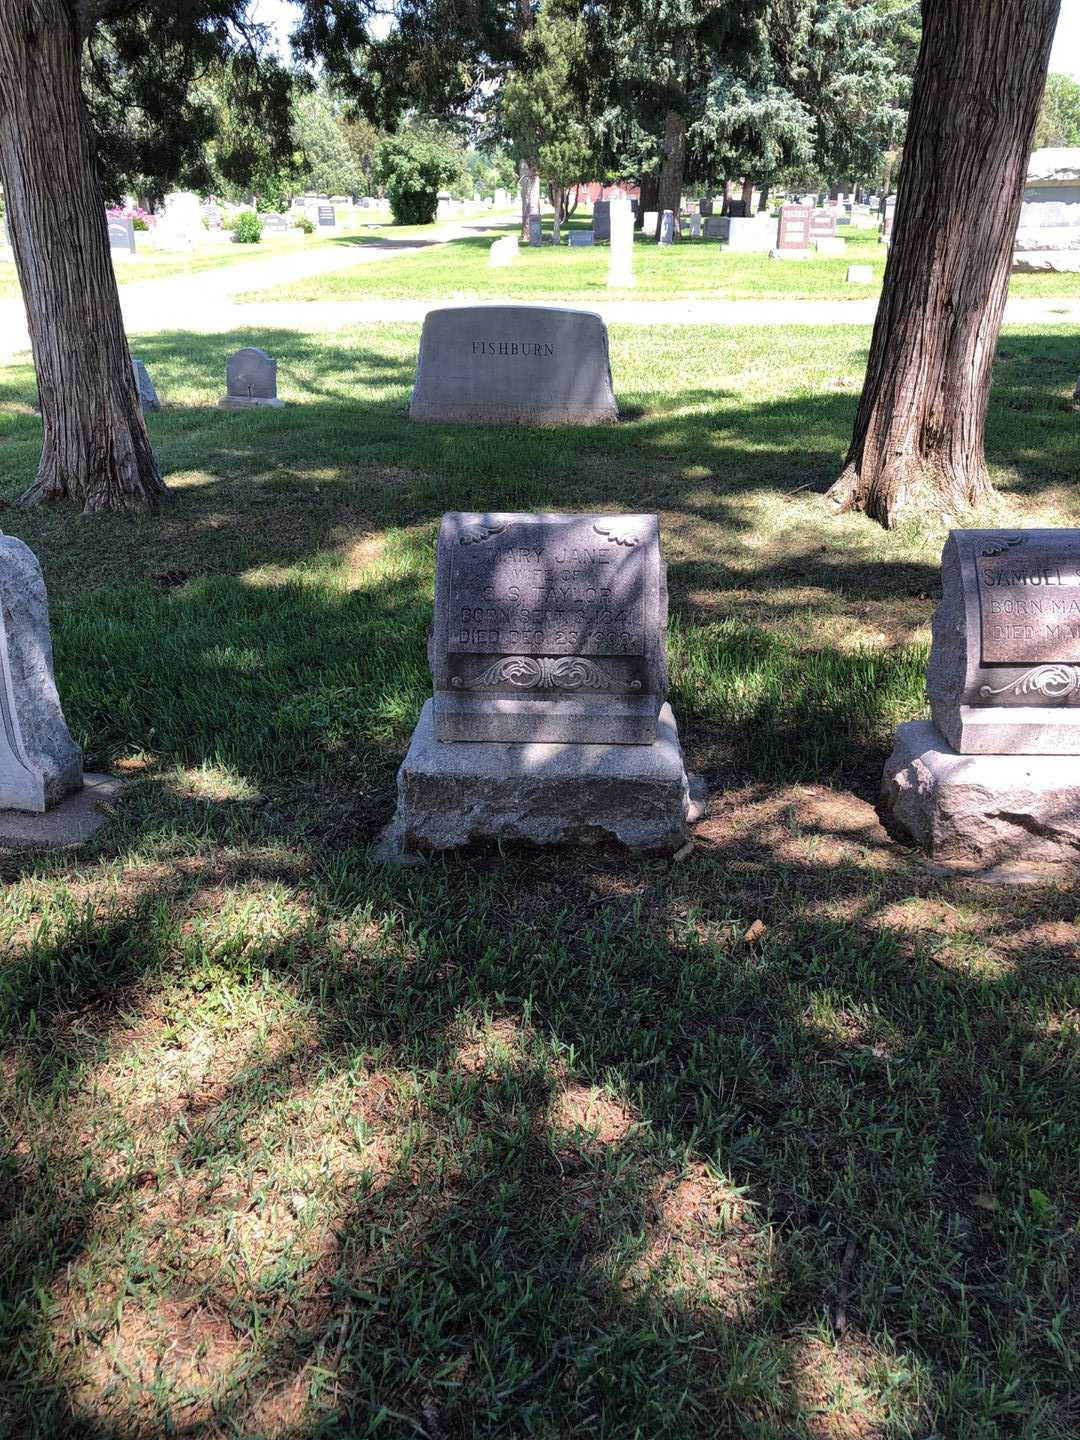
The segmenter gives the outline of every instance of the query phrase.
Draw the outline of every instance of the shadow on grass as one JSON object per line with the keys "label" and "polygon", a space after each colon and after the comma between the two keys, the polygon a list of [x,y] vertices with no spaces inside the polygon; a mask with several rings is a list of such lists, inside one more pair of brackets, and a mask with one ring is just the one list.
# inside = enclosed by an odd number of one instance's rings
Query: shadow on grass
{"label": "shadow on grass", "polygon": [[[1050,1434],[1072,1414],[1070,1273],[1080,1099],[1075,1031],[1052,1023],[1075,1008],[1080,991],[1067,954],[1045,932],[1072,904],[1020,894],[970,928],[1002,946],[996,967],[980,970],[925,919],[938,887],[896,867],[892,848],[866,824],[840,864],[815,843],[837,837],[772,786],[744,796],[746,829],[709,838],[691,865],[672,869],[563,855],[535,863],[456,859],[416,875],[375,870],[358,851],[305,848],[255,878],[285,880],[306,910],[285,933],[209,937],[190,921],[251,877],[224,854],[159,864],[118,914],[79,915],[4,971],[1,1057],[18,1103],[0,1210],[6,1413],[16,1434],[120,1436],[176,1429],[191,1435],[603,1433],[629,1435],[990,1433],[1034,1416]],[[162,1023],[157,995],[171,972],[162,1050],[196,1048],[223,995],[285,995],[304,1020],[271,1053],[241,1028],[200,1090],[131,1117],[92,1079]],[[740,938],[767,903],[770,923],[754,943]],[[829,1331],[843,1296],[848,1333],[835,1347]],[[198,1013],[184,1022],[175,983]]]}

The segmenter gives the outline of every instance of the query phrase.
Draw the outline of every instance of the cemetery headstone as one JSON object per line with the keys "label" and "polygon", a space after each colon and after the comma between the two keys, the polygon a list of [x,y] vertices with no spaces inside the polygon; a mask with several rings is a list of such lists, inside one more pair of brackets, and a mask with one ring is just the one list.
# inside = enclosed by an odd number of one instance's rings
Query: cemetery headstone
{"label": "cemetery headstone", "polygon": [[673,213],[670,209],[664,211],[661,218],[659,241],[659,245],[670,245],[674,243],[674,218]]}
{"label": "cemetery headstone", "polygon": [[165,196],[163,217],[156,227],[154,238],[155,244],[167,248],[188,248],[194,245],[203,232],[201,206],[198,196],[190,192],[171,192]]}
{"label": "cemetery headstone", "polygon": [[697,239],[701,237],[702,229],[702,217],[696,212],[690,215],[690,226],[691,238]]}
{"label": "cemetery headstone", "polygon": [[529,247],[537,247],[542,245],[542,219],[540,214],[534,212],[529,214],[528,219],[528,225]]}
{"label": "cemetery headstone", "polygon": [[675,719],[667,699],[667,586],[656,515],[547,515],[454,513],[443,516],[438,540],[434,619],[428,647],[435,694],[426,703],[398,777],[398,806],[390,838],[405,855],[439,851],[478,842],[542,845],[617,843],[637,853],[673,853],[685,844],[692,805]]}
{"label": "cemetery headstone", "polygon": [[813,239],[828,238],[835,236],[837,225],[837,215],[834,209],[817,209],[812,212],[810,232]]}
{"label": "cemetery headstone", "polygon": [[753,217],[732,217],[729,222],[728,231],[729,250],[733,252],[750,253],[767,253],[773,248],[776,232],[776,223],[766,212]]}
{"label": "cemetery headstone", "polygon": [[610,243],[607,282],[608,288],[632,288],[635,282],[633,268],[634,242],[634,211],[632,203],[626,199],[613,199],[610,203]]}
{"label": "cemetery headstone", "polygon": [[711,217],[714,211],[714,207],[712,199],[701,199],[699,206],[699,213],[704,218]]}
{"label": "cemetery headstone", "polygon": [[775,251],[781,255],[805,254],[809,249],[813,211],[808,205],[785,205],[781,208],[776,230],[776,238]]}
{"label": "cemetery headstone", "polygon": [[244,347],[230,356],[226,368],[226,395],[218,402],[221,408],[238,409],[259,407],[282,408],[284,402],[277,398],[276,381],[276,362],[266,351],[256,347]]}
{"label": "cemetery headstone", "polygon": [[651,238],[655,235],[659,216],[658,211],[645,211],[643,217],[643,234]]}
{"label": "cemetery headstone", "polygon": [[587,247],[594,245],[594,233],[592,230],[586,231],[577,230],[569,232],[569,245],[573,247]]}
{"label": "cemetery headstone", "polygon": [[891,243],[895,217],[896,196],[891,196],[886,199],[880,235],[881,240],[887,244]]}
{"label": "cemetery headstone", "polygon": [[934,616],[927,686],[932,719],[900,725],[884,777],[880,810],[889,832],[920,845],[937,859],[973,865],[1037,858],[1075,862],[1080,848],[1080,762],[1061,759],[1080,755],[1080,529],[952,530],[942,556],[942,600]]}
{"label": "cemetery headstone", "polygon": [[437,219],[444,219],[449,216],[452,201],[452,197],[449,192],[444,191],[440,191],[437,196]]}
{"label": "cemetery headstone", "polygon": [[108,218],[108,235],[111,254],[134,254],[136,250],[135,234],[133,221],[130,217],[116,218]]}
{"label": "cemetery headstone", "polygon": [[317,223],[319,227],[326,228],[332,228],[336,226],[336,213],[333,205],[326,203],[320,203],[317,207]]}
{"label": "cemetery headstone", "polygon": [[710,214],[704,218],[704,239],[709,240],[725,241],[729,239],[731,222],[729,217],[719,216]]}
{"label": "cemetery headstone", "polygon": [[612,423],[619,417],[612,386],[606,326],[599,315],[585,310],[537,305],[452,305],[429,311],[425,317],[409,414],[413,420],[426,422],[547,425]]}
{"label": "cemetery headstone", "polygon": [[55,683],[47,595],[41,569],[32,551],[18,538],[0,535],[0,809],[41,814],[83,786],[81,755],[66,726]]}
{"label": "cemetery headstone", "polygon": [[597,240],[610,240],[610,201],[599,200],[594,203],[592,212],[593,230]]}
{"label": "cemetery headstone", "polygon": [[161,410],[160,401],[144,362],[132,358],[133,373],[141,409],[145,411],[156,412]]}
{"label": "cemetery headstone", "polygon": [[518,237],[509,235],[501,237],[492,243],[489,253],[489,266],[493,268],[506,268],[512,265],[519,255],[519,244]]}
{"label": "cemetery headstone", "polygon": [[740,199],[730,201],[727,208],[729,217],[743,219],[748,218],[748,206],[746,201]]}
{"label": "cemetery headstone", "polygon": [[264,232],[273,233],[279,233],[287,231],[289,227],[288,221],[282,213],[274,211],[261,214],[262,227]]}

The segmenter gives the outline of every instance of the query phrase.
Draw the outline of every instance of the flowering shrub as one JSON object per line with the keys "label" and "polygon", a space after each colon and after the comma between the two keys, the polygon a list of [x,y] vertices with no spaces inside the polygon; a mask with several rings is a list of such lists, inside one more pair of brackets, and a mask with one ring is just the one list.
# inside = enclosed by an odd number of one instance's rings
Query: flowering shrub
{"label": "flowering shrub", "polygon": [[108,207],[106,212],[109,219],[132,219],[134,231],[147,231],[152,228],[155,218],[152,214],[141,206],[135,205],[131,206],[118,206]]}

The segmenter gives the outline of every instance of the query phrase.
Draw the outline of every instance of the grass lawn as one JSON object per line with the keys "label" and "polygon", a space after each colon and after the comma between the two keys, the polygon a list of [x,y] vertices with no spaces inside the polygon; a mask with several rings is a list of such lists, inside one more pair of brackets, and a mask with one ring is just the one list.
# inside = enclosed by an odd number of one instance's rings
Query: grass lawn
{"label": "grass lawn", "polygon": [[[844,258],[777,261],[764,254],[734,254],[717,242],[687,238],[674,248],[662,248],[639,234],[635,247],[635,287],[631,293],[607,290],[608,246],[521,248],[517,261],[508,269],[490,269],[487,258],[496,233],[517,233],[517,225],[506,223],[483,235],[466,237],[401,260],[392,267],[362,267],[298,280],[290,285],[240,294],[240,300],[442,299],[446,300],[503,297],[531,300],[580,300],[616,297],[645,300],[712,299],[867,299],[879,294],[887,254],[874,229],[845,228],[846,252]],[[1013,276],[1010,295],[1080,297],[1080,274]],[[872,284],[847,284],[847,265],[873,263],[874,277]],[[573,228],[588,228],[588,221],[575,221]]]}
{"label": "grass lawn", "polygon": [[[59,689],[89,767],[115,768],[133,782],[101,837],[74,853],[0,858],[6,903],[0,919],[0,1434],[24,1437],[288,1436],[791,1437],[1066,1437],[1075,1436],[1080,1115],[1076,890],[1003,891],[934,878],[881,834],[871,806],[894,724],[919,713],[941,535],[827,517],[817,493],[836,472],[852,420],[869,335],[852,327],[775,331],[612,327],[612,369],[627,419],[617,427],[543,432],[409,425],[403,416],[419,332],[389,325],[318,337],[272,332],[137,337],[166,409],[148,422],[173,495],[156,521],[3,510],[3,526],[36,548],[50,586]],[[714,805],[685,864],[632,862],[608,855],[478,855],[396,872],[372,864],[366,847],[392,813],[394,774],[426,691],[436,521],[450,507],[659,510],[670,572],[673,700],[692,767],[707,773]],[[1074,333],[1061,327],[1004,333],[988,432],[1002,523],[1078,523]],[[32,478],[39,440],[30,367],[0,369],[0,496],[10,499]],[[249,342],[277,356],[283,411],[217,411],[222,357]]]}
{"label": "grass lawn", "polygon": [[[215,271],[239,263],[306,253],[314,249],[337,246],[385,244],[389,241],[404,241],[435,236],[439,226],[395,227],[389,224],[354,220],[345,223],[332,233],[313,231],[310,235],[267,232],[257,244],[237,244],[230,241],[206,242],[205,248],[195,251],[155,251],[146,232],[136,232],[136,255],[114,258],[114,269],[120,285],[175,278]],[[0,256],[0,300],[19,298],[20,290],[12,254],[8,248]]]}

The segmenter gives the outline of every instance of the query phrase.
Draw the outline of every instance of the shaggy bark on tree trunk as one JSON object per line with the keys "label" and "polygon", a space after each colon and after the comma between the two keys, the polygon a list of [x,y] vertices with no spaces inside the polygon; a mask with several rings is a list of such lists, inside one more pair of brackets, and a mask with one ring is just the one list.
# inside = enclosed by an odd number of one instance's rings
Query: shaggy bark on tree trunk
{"label": "shaggy bark on tree trunk", "polygon": [[993,361],[1005,304],[1031,139],[1038,114],[1060,0],[923,0],[923,32],[898,186],[893,236],[863,389],[845,469],[828,494],[838,511],[860,509],[887,527],[913,502],[948,516],[984,502],[991,492],[984,459],[984,430]]}
{"label": "shaggy bark on tree trunk", "polygon": [[536,162],[524,160],[519,163],[519,188],[521,203],[521,242],[527,244],[529,240],[529,215],[541,213],[539,175]]}
{"label": "shaggy bark on tree trunk", "polygon": [[552,244],[556,246],[560,244],[561,227],[564,217],[564,189],[561,185],[555,184],[551,186],[551,201],[554,211],[552,235]]}
{"label": "shaggy bark on tree trunk", "polygon": [[741,200],[744,208],[743,212],[745,216],[752,216],[753,212],[752,203],[753,197],[754,183],[752,175],[743,178],[741,196]]}
{"label": "shaggy bark on tree trunk", "polygon": [[638,211],[635,221],[635,229],[643,229],[644,214],[647,211],[653,211],[657,209],[658,202],[659,184],[657,175],[653,173],[642,173],[639,179],[639,194]]}
{"label": "shaggy bark on tree trunk", "polygon": [[81,500],[85,512],[147,509],[165,492],[139,406],[109,247],[104,199],[94,171],[91,133],[80,85],[80,38],[73,8],[60,0],[20,0],[0,6],[0,165],[16,266],[27,314],[43,422],[43,445],[37,480],[21,499],[28,504],[61,499]]}
{"label": "shaggy bark on tree trunk", "polygon": [[663,158],[658,178],[656,239],[659,240],[663,212],[668,209],[672,210],[674,224],[673,237],[676,241],[681,237],[680,214],[683,179],[685,170],[687,143],[687,131],[685,115],[680,111],[672,109],[666,113],[663,146]]}

